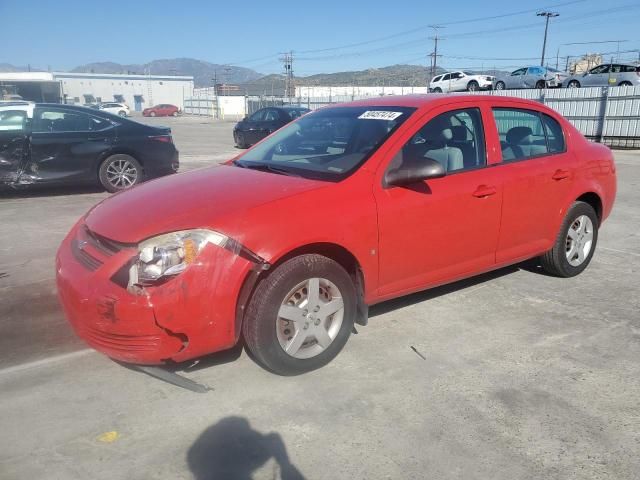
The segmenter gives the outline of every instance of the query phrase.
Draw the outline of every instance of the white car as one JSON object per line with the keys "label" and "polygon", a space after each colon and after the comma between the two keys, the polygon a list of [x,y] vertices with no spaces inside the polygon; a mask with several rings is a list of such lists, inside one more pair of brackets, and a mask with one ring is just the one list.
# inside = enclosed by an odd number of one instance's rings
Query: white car
{"label": "white car", "polygon": [[98,104],[96,108],[103,111],[121,116],[130,116],[130,109],[125,103],[110,102]]}
{"label": "white car", "polygon": [[468,91],[487,90],[492,88],[494,77],[490,76],[477,74],[465,71],[455,71],[435,76],[431,81],[429,85],[429,92],[442,93],[462,91]]}

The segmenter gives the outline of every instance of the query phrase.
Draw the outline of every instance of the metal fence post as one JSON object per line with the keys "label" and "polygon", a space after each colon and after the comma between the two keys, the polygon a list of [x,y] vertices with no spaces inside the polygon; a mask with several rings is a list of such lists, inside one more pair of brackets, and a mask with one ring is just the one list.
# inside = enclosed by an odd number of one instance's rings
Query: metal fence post
{"label": "metal fence post", "polygon": [[610,86],[605,86],[602,93],[603,99],[602,101],[603,103],[601,110],[601,129],[599,137],[599,143],[603,143],[605,135],[606,124],[607,116],[607,112]]}

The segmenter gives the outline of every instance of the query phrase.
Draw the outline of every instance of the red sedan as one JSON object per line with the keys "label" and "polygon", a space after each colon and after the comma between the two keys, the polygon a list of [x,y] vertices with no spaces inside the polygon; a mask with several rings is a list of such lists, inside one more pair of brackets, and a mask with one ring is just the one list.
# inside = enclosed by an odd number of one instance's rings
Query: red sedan
{"label": "red sedan", "polygon": [[72,326],[89,345],[118,360],[146,364],[182,361],[235,346],[241,335],[257,361],[273,372],[286,375],[302,373],[326,365],[344,347],[355,323],[366,324],[368,305],[537,257],[546,273],[568,278],[583,272],[594,254],[600,226],[611,212],[616,193],[616,168],[609,148],[588,141],[558,113],[536,102],[504,97],[426,95],[379,98],[320,109],[280,129],[224,166],[202,169],[149,182],[104,200],[79,220],[63,242],[57,256],[57,281],[61,301]]}
{"label": "red sedan", "polygon": [[168,104],[160,104],[149,108],[144,109],[142,113],[144,117],[151,116],[149,117],[162,116],[178,116],[181,110],[176,106]]}

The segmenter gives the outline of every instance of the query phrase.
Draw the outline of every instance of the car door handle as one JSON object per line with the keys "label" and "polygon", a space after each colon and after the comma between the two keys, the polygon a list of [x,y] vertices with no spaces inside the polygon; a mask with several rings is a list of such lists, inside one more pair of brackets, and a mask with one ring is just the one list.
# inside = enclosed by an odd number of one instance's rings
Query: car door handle
{"label": "car door handle", "polygon": [[475,197],[480,198],[484,198],[490,196],[491,196],[497,193],[497,189],[493,186],[481,185],[477,187],[477,189],[471,194]]}
{"label": "car door handle", "polygon": [[565,179],[569,177],[570,173],[568,170],[560,169],[559,169],[555,171],[556,172],[552,175],[552,179],[556,180],[560,180]]}

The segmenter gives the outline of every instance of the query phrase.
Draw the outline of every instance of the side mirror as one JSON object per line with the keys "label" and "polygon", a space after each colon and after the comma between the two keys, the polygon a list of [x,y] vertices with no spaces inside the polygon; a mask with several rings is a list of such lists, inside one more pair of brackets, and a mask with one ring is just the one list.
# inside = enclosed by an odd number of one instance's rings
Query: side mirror
{"label": "side mirror", "polygon": [[442,164],[434,159],[411,155],[404,159],[398,167],[388,170],[385,175],[384,180],[385,186],[404,186],[431,179],[440,178],[445,176],[446,172]]}

